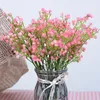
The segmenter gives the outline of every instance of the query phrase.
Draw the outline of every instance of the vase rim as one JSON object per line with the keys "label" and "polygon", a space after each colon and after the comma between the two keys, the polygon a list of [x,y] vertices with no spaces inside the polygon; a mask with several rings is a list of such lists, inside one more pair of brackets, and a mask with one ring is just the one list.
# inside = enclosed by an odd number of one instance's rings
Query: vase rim
{"label": "vase rim", "polygon": [[54,71],[47,71],[35,69],[35,72],[38,73],[42,74],[43,72],[44,74],[51,73],[56,73],[54,74],[58,73],[61,74],[59,73],[67,72],[68,69],[67,68],[65,69]]}

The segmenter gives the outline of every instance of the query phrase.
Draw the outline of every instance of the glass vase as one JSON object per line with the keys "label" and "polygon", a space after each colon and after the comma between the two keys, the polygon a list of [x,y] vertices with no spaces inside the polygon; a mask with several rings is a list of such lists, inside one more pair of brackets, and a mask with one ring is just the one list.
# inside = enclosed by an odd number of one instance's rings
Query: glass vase
{"label": "glass vase", "polygon": [[[34,100],[68,100],[68,92],[66,84],[64,80],[60,80],[60,82],[55,83],[57,84],[52,85],[52,83],[47,83],[49,82],[45,83],[47,82],[42,82],[38,80],[35,87],[34,92]],[[37,75],[38,79],[46,80],[52,82],[54,82],[52,81],[56,78],[58,78],[58,76],[62,74],[67,72],[67,69],[59,71],[52,72],[54,71],[46,71],[48,72],[44,71],[36,70],[35,71]]]}

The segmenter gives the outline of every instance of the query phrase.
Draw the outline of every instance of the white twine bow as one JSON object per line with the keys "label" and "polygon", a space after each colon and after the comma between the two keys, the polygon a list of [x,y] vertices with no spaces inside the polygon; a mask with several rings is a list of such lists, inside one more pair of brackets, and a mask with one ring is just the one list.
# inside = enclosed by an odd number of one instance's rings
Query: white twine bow
{"label": "white twine bow", "polygon": [[65,72],[61,74],[56,78],[52,81],[46,80],[39,78],[38,79],[39,82],[44,83],[51,84],[43,90],[39,98],[39,100],[41,100],[45,91],[49,88],[51,87],[50,95],[49,96],[49,100],[53,100],[53,96],[55,91],[55,85],[56,85],[64,79],[65,75],[69,75],[67,74],[69,73]]}

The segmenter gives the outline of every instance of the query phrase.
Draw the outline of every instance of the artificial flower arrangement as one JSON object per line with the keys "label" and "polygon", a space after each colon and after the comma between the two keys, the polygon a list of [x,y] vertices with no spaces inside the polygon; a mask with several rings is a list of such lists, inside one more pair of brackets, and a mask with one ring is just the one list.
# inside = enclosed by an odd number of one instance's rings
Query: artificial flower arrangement
{"label": "artificial flower arrangement", "polygon": [[87,25],[87,22],[89,18],[92,18],[92,15],[88,14],[85,17],[81,18],[77,18],[77,19],[70,22],[69,19],[70,19],[70,15],[61,15],[61,18],[51,18],[51,10],[48,11],[44,9],[42,9],[39,13],[40,16],[39,17],[37,20],[33,19],[32,20],[30,24],[26,27],[24,25],[23,19],[19,17],[13,18],[10,14],[11,27],[11,31],[10,31],[8,36],[7,37],[7,42],[9,42],[13,49],[17,51],[19,53],[23,54],[26,58],[28,60],[34,65],[34,67],[40,70],[47,70],[45,71],[52,70],[61,70],[66,68],[68,64],[69,64],[72,62],[79,62],[82,57],[81,53],[84,51],[85,51],[84,44],[87,44],[87,40],[91,39],[92,38],[96,38],[96,34],[98,31],[98,29],[96,28],[92,28],[92,23],[91,23]]}
{"label": "artificial flower arrangement", "polygon": [[[88,22],[89,18],[93,18],[91,14],[87,14],[87,15],[81,18],[82,17],[79,17],[75,20],[70,21],[70,15],[67,15],[61,14],[60,18],[51,18],[52,12],[51,14],[51,10],[46,11],[43,7],[39,13],[39,17],[37,20],[33,19],[32,20],[30,24],[26,27],[25,26],[22,18],[18,17],[14,18],[13,17],[11,14],[7,14],[9,15],[9,20],[11,23],[11,31],[10,31],[8,36],[4,36],[3,39],[11,45],[15,53],[18,54],[18,53],[24,55],[26,58],[28,60],[34,65],[35,69],[46,72],[52,71],[53,72],[60,71],[66,69],[70,63],[74,62],[78,62],[81,60],[82,56],[81,54],[85,51],[84,45],[86,45],[88,40],[92,38],[96,38],[96,33],[98,33],[98,29],[92,27],[92,23],[88,24]],[[41,100],[36,97],[35,100]],[[47,99],[41,99],[44,100],[49,100],[45,97],[43,97]],[[51,100],[58,100],[56,99],[48,99]],[[64,99],[62,100],[66,100],[68,99]]]}

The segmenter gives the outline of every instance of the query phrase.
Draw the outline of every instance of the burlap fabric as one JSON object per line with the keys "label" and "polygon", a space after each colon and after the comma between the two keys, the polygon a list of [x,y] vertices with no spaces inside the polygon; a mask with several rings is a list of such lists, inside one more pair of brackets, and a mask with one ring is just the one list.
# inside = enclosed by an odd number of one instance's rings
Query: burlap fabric
{"label": "burlap fabric", "polygon": [[[21,77],[21,76],[27,72],[28,70],[26,62],[24,58],[22,57],[24,56],[19,55],[19,57],[16,57],[12,50],[11,49],[10,45],[8,44],[4,41],[0,41],[0,92],[7,89],[8,88],[12,87]],[[7,17],[2,10],[1,8],[0,10],[0,36],[4,34],[6,34],[7,36],[9,29],[10,31],[10,23],[7,18]]]}

